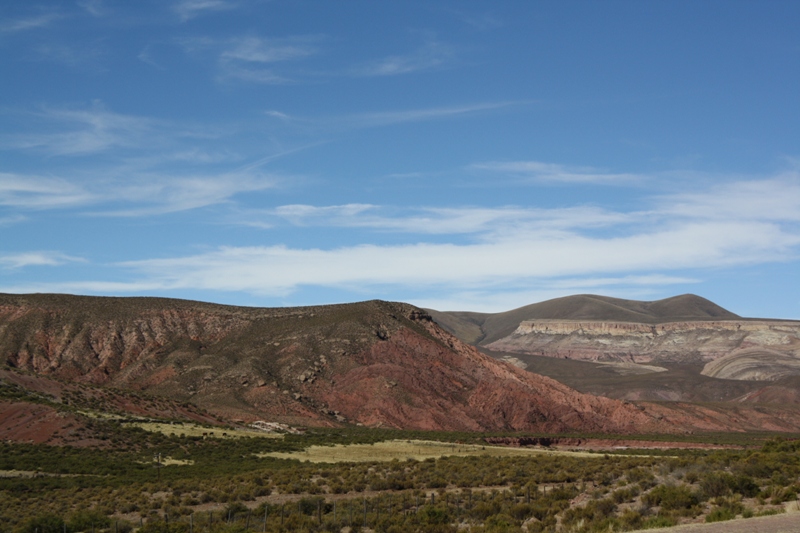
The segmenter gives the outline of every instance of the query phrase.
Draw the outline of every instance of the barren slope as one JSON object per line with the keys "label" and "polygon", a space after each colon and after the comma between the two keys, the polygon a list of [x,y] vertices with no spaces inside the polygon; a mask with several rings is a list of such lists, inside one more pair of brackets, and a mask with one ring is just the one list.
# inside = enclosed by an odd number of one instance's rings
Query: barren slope
{"label": "barren slope", "polygon": [[[494,357],[560,381],[582,392],[635,401],[733,402],[739,399],[747,403],[774,404],[784,408],[796,404],[800,394],[799,382],[787,379],[800,374],[800,322],[741,318],[700,297],[685,295],[653,302],[640,302],[583,295],[557,299],[494,315],[464,312],[452,313],[432,312],[433,317],[444,327]],[[775,381],[775,386],[765,386],[763,381]]]}
{"label": "barren slope", "polygon": [[425,429],[479,430],[497,429],[560,431],[676,431],[642,410],[621,402],[581,394],[557,382],[493,360],[441,330],[427,314],[409,305],[375,301],[356,304],[286,309],[239,308],[175,300],[106,298],[35,295],[0,297],[0,353],[8,365],[59,378],[127,389],[141,389],[179,401],[189,401],[219,415],[244,420],[266,419],[296,424],[336,425],[343,422]]}

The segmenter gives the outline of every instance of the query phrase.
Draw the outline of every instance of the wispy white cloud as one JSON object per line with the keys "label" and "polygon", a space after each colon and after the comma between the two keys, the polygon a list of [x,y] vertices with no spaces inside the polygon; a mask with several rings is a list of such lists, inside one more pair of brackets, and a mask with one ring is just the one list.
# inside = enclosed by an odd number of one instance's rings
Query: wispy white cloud
{"label": "wispy white cloud", "polygon": [[583,231],[617,228],[620,234],[631,234],[645,229],[690,222],[700,224],[712,222],[755,222],[773,223],[786,230],[800,231],[794,224],[800,220],[800,173],[786,173],[770,179],[732,181],[726,184],[684,193],[641,198],[639,211],[622,211],[588,205],[559,208],[541,208],[512,206],[490,207],[411,207],[403,208],[370,204],[349,204],[328,206],[288,205],[265,211],[247,213],[251,218],[276,217],[300,226],[317,226],[363,228],[421,234],[477,234],[489,239],[512,237],[533,233]]}
{"label": "wispy white cloud", "polygon": [[198,158],[203,152],[211,157],[212,151],[218,157],[223,152],[219,149],[206,148],[203,144],[235,133],[235,128],[227,128],[210,124],[181,123],[144,116],[120,113],[110,110],[100,101],[95,101],[88,107],[43,107],[34,111],[5,111],[5,115],[18,122],[16,132],[0,134],[0,149],[38,152],[53,156],[93,156],[114,151],[118,161],[130,161],[133,157],[148,160],[172,160],[176,154],[183,154],[188,162],[192,153]]}
{"label": "wispy white cloud", "polygon": [[700,279],[689,277],[671,276],[660,274],[652,274],[648,275],[636,275],[617,277],[606,277],[598,278],[594,277],[584,278],[558,279],[551,281],[548,285],[555,289],[561,290],[566,289],[573,293],[577,290],[582,290],[588,288],[597,289],[602,287],[615,286],[645,286],[649,287],[653,286],[666,285],[688,284],[701,283]]}
{"label": "wispy white cloud", "polygon": [[277,73],[272,69],[264,68],[256,68],[234,64],[229,64],[221,71],[220,80],[235,80],[244,82],[268,85],[280,85],[289,84],[294,81],[290,78]]}
{"label": "wispy white cloud", "polygon": [[459,106],[452,106],[394,111],[389,111],[357,114],[346,117],[345,122],[349,120],[354,125],[361,127],[369,127],[410,122],[417,122],[448,118],[481,112],[495,110],[519,104],[518,102],[490,102]]}
{"label": "wispy white cloud", "polygon": [[86,204],[98,200],[95,196],[81,187],[64,179],[9,173],[0,173],[0,205],[36,209],[62,208]]}
{"label": "wispy white cloud", "polygon": [[179,150],[175,152],[162,155],[160,159],[179,161],[189,163],[196,165],[202,165],[215,164],[225,162],[237,161],[240,157],[228,150],[203,149],[195,147],[191,147],[183,150]]}
{"label": "wispy white cloud", "polygon": [[487,31],[499,29],[505,25],[502,19],[495,15],[490,13],[475,13],[452,9],[445,9],[445,11],[450,13],[462,22],[470,27],[479,31]]}
{"label": "wispy white cloud", "polygon": [[219,56],[225,61],[238,61],[256,63],[271,63],[302,58],[317,53],[317,48],[313,44],[313,39],[305,38],[281,39],[267,39],[251,36],[231,40]]}
{"label": "wispy white cloud", "polygon": [[359,76],[392,76],[405,74],[437,68],[447,63],[454,55],[453,47],[434,39],[429,36],[423,44],[413,52],[409,54],[388,56],[377,61],[355,68],[352,73]]}
{"label": "wispy white cloud", "polygon": [[299,226],[315,226],[361,228],[418,234],[438,235],[481,234],[485,239],[506,238],[519,232],[555,232],[579,228],[601,228],[631,222],[637,214],[618,213],[590,206],[558,209],[540,209],[511,206],[494,208],[469,207],[451,208],[410,208],[403,209],[366,204],[347,204],[335,206],[285,205],[266,212],[248,214],[255,222],[263,222],[259,215],[281,218]]}
{"label": "wispy white cloud", "polygon": [[661,210],[670,215],[703,219],[773,220],[800,222],[800,171],[785,173],[773,179],[740,181],[713,186],[710,191],[680,193],[660,197]]}
{"label": "wispy white cloud", "polygon": [[[643,291],[656,286],[698,283],[700,275],[672,274],[792,259],[800,247],[800,228],[796,225],[797,211],[788,206],[777,210],[771,202],[756,202],[750,213],[741,218],[734,210],[719,210],[709,219],[708,212],[721,202],[736,202],[743,192],[762,188],[764,198],[792,189],[793,178],[730,183],[724,190],[712,188],[689,195],[693,209],[682,210],[662,197],[651,198],[652,209],[634,212],[617,212],[591,207],[541,210],[518,208],[442,208],[399,210],[368,204],[329,206],[285,205],[268,213],[298,225],[353,227],[398,231],[416,235],[474,235],[469,239],[389,245],[364,244],[327,249],[280,246],[223,247],[213,251],[192,256],[130,262],[123,265],[136,273],[134,284],[149,283],[161,290],[187,289],[249,292],[270,295],[286,295],[303,287],[318,286],[360,290],[379,287],[434,288],[438,291],[480,291],[490,287],[499,292],[545,284],[549,289],[561,291],[610,288]],[[616,226],[616,232],[597,232],[603,226]]]}
{"label": "wispy white cloud", "polygon": [[[282,221],[300,226],[356,228],[404,233],[414,237],[408,243],[384,245],[366,243],[323,248],[286,246],[228,246],[193,255],[125,262],[116,266],[126,272],[127,281],[86,281],[36,289],[129,293],[193,290],[235,292],[285,297],[306,287],[324,287],[373,294],[386,288],[438,295],[416,302],[440,308],[484,294],[484,303],[470,308],[487,310],[491,305],[504,306],[572,293],[613,291],[614,295],[645,296],[658,287],[700,283],[705,270],[794,259],[800,247],[800,232],[796,207],[800,201],[796,174],[764,180],[744,180],[679,195],[643,198],[644,210],[629,212],[582,206],[563,209],[540,209],[519,207],[401,208],[358,203],[328,206],[286,205],[267,211],[245,213],[245,222],[268,227]],[[149,209],[185,208],[223,200],[243,191],[260,190],[271,185],[246,178],[225,187],[211,181],[186,181],[166,189],[153,182],[150,188],[118,192]],[[744,214],[728,207],[748,198],[754,199]],[[145,204],[145,198],[151,196],[167,198],[165,205]],[[438,235],[428,243],[426,235]]]}
{"label": "wispy white cloud", "polygon": [[89,108],[49,108],[33,113],[22,113],[21,125],[35,131],[1,136],[0,148],[59,156],[104,156],[91,158],[75,158],[57,166],[46,175],[0,171],[0,204],[24,210],[79,208],[84,215],[89,208],[94,215],[142,216],[175,212],[234,202],[237,195],[258,192],[273,188],[285,178],[260,170],[268,162],[305,147],[284,148],[245,165],[246,157],[227,149],[214,148],[214,141],[221,136],[236,134],[222,129],[181,124],[113,112],[98,103]]}
{"label": "wispy white cloud", "polygon": [[179,43],[187,53],[210,55],[214,58],[218,71],[217,78],[222,81],[235,80],[266,84],[281,84],[293,82],[291,76],[276,72],[273,64],[299,60],[318,53],[319,36],[300,36],[281,38],[265,38],[253,35],[227,39],[195,38],[181,39]]}
{"label": "wispy white cloud", "polygon": [[264,191],[275,187],[279,181],[278,177],[256,172],[234,172],[208,175],[129,174],[122,178],[109,178],[102,181],[43,177],[28,175],[0,173],[0,205],[31,210],[82,208],[84,213],[103,216],[145,216],[179,212],[232,202],[237,195]]}
{"label": "wispy white cloud", "polygon": [[70,43],[70,44],[50,42],[51,43],[43,43],[35,47],[33,51],[41,60],[50,61],[64,65],[73,67],[77,66],[88,65],[95,63],[105,55],[107,48],[101,44],[80,44]]}
{"label": "wispy white cloud", "polygon": [[671,228],[652,230],[625,237],[595,238],[578,235],[544,236],[531,235],[526,238],[464,245],[428,243],[401,245],[366,245],[343,247],[329,250],[291,248],[284,246],[260,247],[224,247],[208,253],[185,257],[128,262],[123,265],[142,276],[134,284],[148,283],[157,285],[161,290],[191,289],[198,290],[237,291],[274,295],[287,294],[303,286],[356,287],[400,286],[461,288],[523,283],[538,279],[585,276],[611,273],[629,275],[643,271],[660,272],[678,269],[730,266],[778,260],[800,244],[800,236],[783,231],[774,225],[730,222],[707,224],[685,223]]}
{"label": "wispy white cloud", "polygon": [[387,111],[378,111],[335,116],[311,117],[296,116],[276,110],[264,111],[267,116],[280,120],[282,123],[313,132],[325,132],[379,127],[399,124],[451,119],[471,115],[495,111],[524,104],[524,102],[508,101],[499,102],[483,102],[471,104]]}
{"label": "wispy white cloud", "polygon": [[231,202],[236,195],[264,191],[276,186],[277,179],[271,176],[254,173],[227,174],[206,176],[180,176],[144,175],[125,183],[117,183],[104,191],[106,204],[114,202],[122,205],[111,210],[97,211],[94,215],[134,217],[163,214],[189,210]]}
{"label": "wispy white cloud", "polygon": [[278,39],[265,39],[253,36],[231,39],[221,52],[219,58],[221,79],[230,79],[263,84],[284,84],[292,81],[289,77],[275,72],[273,68],[265,66],[275,63],[290,61],[307,57],[317,53],[317,48],[314,43],[316,39],[305,37]]}
{"label": "wispy white cloud", "polygon": [[174,12],[177,13],[181,20],[185,22],[202,14],[209,12],[214,12],[231,10],[237,7],[237,3],[226,0],[182,0],[173,5]]}
{"label": "wispy white cloud", "polygon": [[348,204],[344,205],[319,207],[315,206],[299,204],[281,206],[271,211],[271,214],[289,220],[294,223],[300,225],[309,225],[309,223],[316,225],[321,223],[325,225],[334,224],[338,221],[343,224],[347,225],[351,224],[358,225],[353,216],[362,214],[378,207],[368,204]]}
{"label": "wispy white cloud", "polygon": [[110,111],[100,102],[95,102],[91,107],[86,109],[46,108],[37,113],[32,114],[33,119],[43,121],[45,125],[40,132],[30,133],[6,134],[0,138],[0,147],[27,150],[39,150],[50,155],[81,155],[97,153],[113,148],[140,146],[145,143],[155,142],[152,135],[158,122],[150,118],[121,114]]}
{"label": "wispy white cloud", "polygon": [[103,0],[81,0],[77,2],[78,6],[82,8],[91,15],[95,17],[101,17],[105,15],[106,11]]}
{"label": "wispy white cloud", "polygon": [[0,33],[13,33],[47,27],[54,21],[62,17],[56,12],[46,12],[35,16],[24,18],[8,20],[0,22]]}
{"label": "wispy white cloud", "polygon": [[12,215],[8,216],[0,217],[0,227],[5,227],[15,225],[24,222],[28,218],[22,215]]}
{"label": "wispy white cloud", "polygon": [[9,253],[7,254],[0,253],[0,266],[7,269],[19,269],[32,266],[56,266],[71,262],[83,262],[86,260],[56,252],[43,252],[39,251],[37,252]]}
{"label": "wispy white cloud", "polygon": [[573,184],[584,183],[614,185],[629,185],[633,183],[643,181],[644,177],[640,175],[627,173],[611,173],[603,172],[587,167],[573,167],[536,161],[514,161],[502,162],[497,161],[491,162],[477,163],[470,165],[470,169],[520,178],[546,182]]}
{"label": "wispy white cloud", "polygon": [[144,46],[137,56],[137,59],[147,64],[160,70],[166,70],[153,56],[153,44],[149,44]]}

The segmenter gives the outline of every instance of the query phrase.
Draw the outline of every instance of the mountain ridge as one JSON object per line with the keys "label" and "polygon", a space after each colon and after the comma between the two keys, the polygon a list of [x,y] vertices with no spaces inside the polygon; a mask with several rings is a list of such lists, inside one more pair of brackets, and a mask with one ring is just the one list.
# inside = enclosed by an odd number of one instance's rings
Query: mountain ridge
{"label": "mountain ridge", "polygon": [[556,381],[524,371],[488,357],[439,328],[425,312],[408,304],[378,301],[295,308],[248,308],[163,299],[100,298],[59,295],[4,295],[0,297],[0,353],[7,365],[43,376],[99,386],[143,391],[179,402],[190,402],[216,416],[247,422],[262,419],[292,424],[332,426],[350,424],[419,429],[581,431],[680,431],[676,427],[623,402],[581,394]]}
{"label": "mountain ridge", "polygon": [[499,313],[480,313],[465,311],[448,312],[426,309],[443,328],[469,343],[481,346],[487,345],[511,334],[524,320],[549,319],[630,322],[649,324],[701,320],[743,320],[743,318],[702,297],[690,293],[654,301],[628,300],[588,294],[582,294],[548,300]]}
{"label": "mountain ridge", "polygon": [[[247,308],[181,300],[78,297],[63,295],[0,295],[0,352],[8,371],[20,370],[37,376],[94,388],[94,395],[118,410],[131,402],[111,392],[121,390],[167,400],[148,409],[176,413],[191,405],[185,417],[209,416],[241,425],[259,420],[302,426],[328,426],[357,425],[424,430],[571,433],[679,433],[689,431],[800,431],[800,412],[790,407],[741,404],[713,406],[675,402],[664,404],[625,401],[579,392],[558,381],[491,357],[439,327],[428,312],[406,303],[375,301],[294,308]],[[0,410],[32,420],[42,408],[11,391],[9,396],[0,395]],[[784,388],[764,388],[763,397],[785,394]],[[0,374],[0,392],[7,389],[8,380],[25,383]],[[68,437],[40,435],[42,441],[54,442]],[[9,431],[23,431],[28,422]],[[739,388],[742,395],[754,390]]]}

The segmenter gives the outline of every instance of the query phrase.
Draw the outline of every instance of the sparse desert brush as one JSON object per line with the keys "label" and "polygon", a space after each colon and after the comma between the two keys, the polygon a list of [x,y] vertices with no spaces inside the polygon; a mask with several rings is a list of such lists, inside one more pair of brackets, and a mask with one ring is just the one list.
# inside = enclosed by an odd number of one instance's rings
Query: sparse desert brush
{"label": "sparse desert brush", "polygon": [[[551,530],[559,519],[620,529],[667,523],[703,512],[698,502],[711,496],[718,514],[746,513],[740,499],[757,495],[777,501],[796,496],[798,489],[792,481],[800,471],[799,458],[784,446],[771,446],[772,451],[693,452],[682,457],[670,477],[672,485],[659,485],[653,471],[662,471],[661,464],[675,460],[668,457],[580,456],[548,454],[482,455],[411,461],[315,464],[255,455],[264,451],[301,449],[302,438],[292,438],[212,442],[168,437],[154,441],[160,453],[193,461],[161,468],[159,482],[151,462],[142,465],[138,460],[152,458],[152,447],[139,452],[66,449],[32,446],[4,446],[0,461],[12,468],[40,463],[43,475],[32,478],[0,478],[0,521],[13,530],[22,527],[31,509],[51,512],[63,519],[78,511],[91,509],[114,521],[122,513],[145,514],[150,508],[179,522],[209,519],[197,506],[210,503],[218,521],[225,505],[242,505],[249,509],[256,507],[255,497],[289,498],[290,502],[321,497],[320,516],[285,509],[284,528],[290,523],[313,530],[334,530],[332,496],[337,495],[336,521],[349,520],[349,510],[363,519],[364,495],[367,501],[369,528],[404,531],[419,529],[421,522],[414,522],[417,497],[421,506],[430,505],[430,492],[436,490],[435,505],[447,510],[452,521],[448,526],[463,522],[466,527],[499,527],[501,516],[515,528],[525,521],[529,530]],[[266,531],[281,529],[277,507],[263,507],[268,513]],[[693,471],[706,484],[705,491],[691,485]],[[370,440],[363,430],[359,429],[354,440]],[[236,527],[245,527],[248,513],[244,512]],[[647,512],[648,505],[661,512],[657,518]],[[677,479],[674,472],[685,471],[684,479]],[[642,509],[628,509],[640,500]],[[339,434],[335,439],[341,442],[350,438]],[[309,442],[320,443],[318,433]],[[597,490],[594,501],[587,497]]]}

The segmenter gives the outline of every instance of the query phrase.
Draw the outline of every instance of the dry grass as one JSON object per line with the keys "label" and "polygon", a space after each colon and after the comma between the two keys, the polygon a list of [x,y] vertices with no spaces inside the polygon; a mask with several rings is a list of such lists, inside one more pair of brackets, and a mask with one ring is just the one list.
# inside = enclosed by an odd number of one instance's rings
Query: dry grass
{"label": "dry grass", "polygon": [[[34,471],[10,470],[0,470],[0,478],[17,478],[19,477],[24,478],[28,478],[35,477],[38,475],[44,475],[42,473]],[[44,474],[45,475],[51,475],[49,474]]]}
{"label": "dry grass", "polygon": [[156,432],[168,435],[172,434],[177,435],[184,435],[188,437],[197,437],[204,436],[208,438],[236,438],[251,437],[274,438],[283,439],[283,434],[269,433],[257,430],[243,429],[234,429],[210,428],[188,423],[163,423],[147,422],[145,423],[129,423],[129,425],[151,432]]}
{"label": "dry grass", "polygon": [[[171,457],[160,457],[160,465],[163,467],[175,465],[176,466],[180,466],[193,465],[195,461],[191,460],[187,460],[175,459]],[[153,461],[136,461],[140,464],[144,464],[146,465],[151,463],[155,466],[158,462],[154,457]]]}
{"label": "dry grass", "polygon": [[402,460],[412,459],[421,460],[446,456],[490,456],[497,457],[543,455],[569,455],[577,457],[603,457],[602,455],[590,453],[552,450],[470,445],[417,440],[393,440],[370,444],[339,445],[333,446],[312,446],[301,452],[275,452],[259,454],[260,457],[269,457],[305,460],[313,463],[364,462]]}
{"label": "dry grass", "polygon": [[46,477],[68,477],[91,476],[93,474],[64,474],[51,472],[35,471],[13,470],[0,470],[0,478],[23,478]]}

